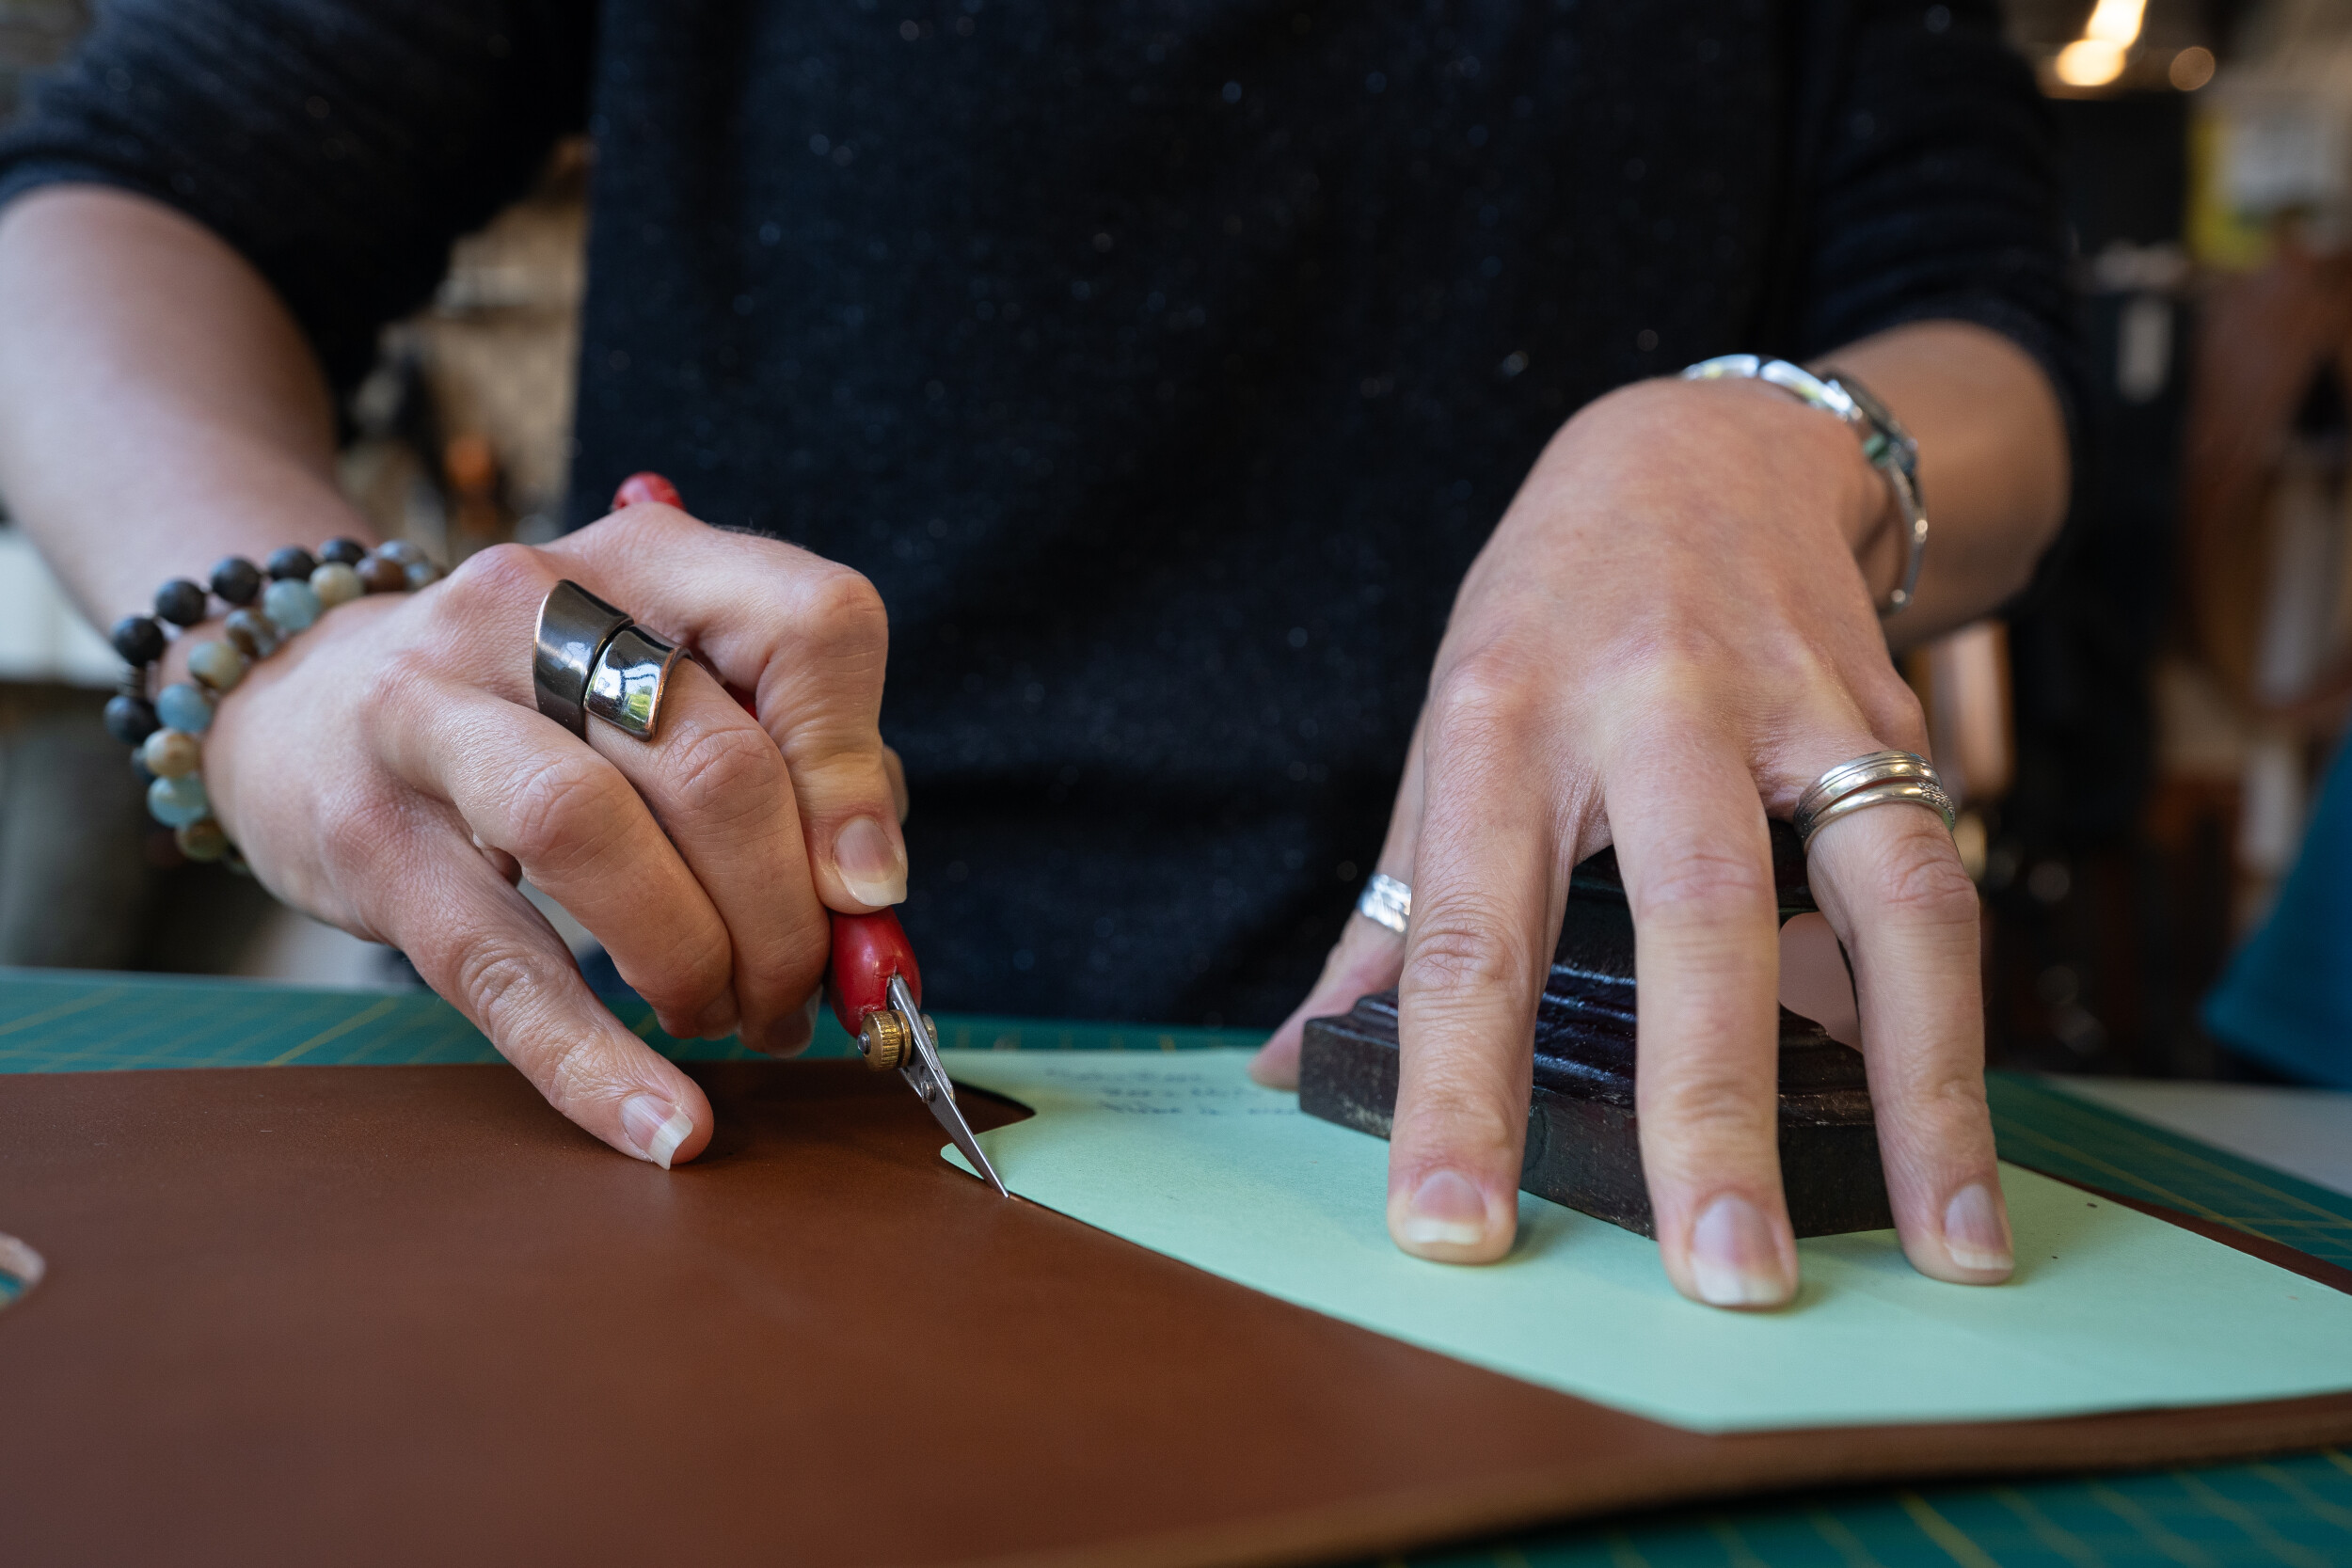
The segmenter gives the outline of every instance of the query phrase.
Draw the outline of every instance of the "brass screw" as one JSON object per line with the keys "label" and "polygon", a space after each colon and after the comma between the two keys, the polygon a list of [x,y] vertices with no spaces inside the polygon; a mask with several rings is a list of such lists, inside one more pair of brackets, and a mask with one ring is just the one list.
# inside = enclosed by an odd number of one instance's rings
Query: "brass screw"
{"label": "brass screw", "polygon": [[858,1041],[860,1051],[867,1067],[876,1071],[890,1070],[901,1065],[912,1048],[912,1036],[906,1025],[892,1011],[878,1009],[867,1012],[863,1018]]}

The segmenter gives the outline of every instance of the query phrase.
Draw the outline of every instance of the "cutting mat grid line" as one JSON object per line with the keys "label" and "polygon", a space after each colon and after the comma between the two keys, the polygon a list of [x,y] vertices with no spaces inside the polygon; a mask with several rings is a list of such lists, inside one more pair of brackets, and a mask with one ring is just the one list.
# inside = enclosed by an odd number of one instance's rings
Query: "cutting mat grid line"
{"label": "cutting mat grid line", "polygon": [[[2265,1462],[2152,1474],[1820,1495],[1573,1527],[1412,1558],[1409,1568],[2296,1568],[2352,1563],[2352,1456],[2334,1450]],[[0,1073],[262,1066],[278,1059],[313,1065],[396,1065],[497,1062],[497,1052],[454,1008],[427,993],[302,990],[239,981],[0,970]],[[1994,1073],[1987,1085],[2002,1155],[2020,1164],[2218,1220],[2352,1266],[2352,1199],[2021,1076]],[[1255,1046],[1263,1037],[1244,1031],[1137,1027],[942,1015],[942,1044],[956,1050],[1168,1050]],[[642,1001],[615,1005],[621,1022],[680,1060],[750,1058],[737,1041],[678,1041],[660,1033]],[[850,1040],[826,1016],[809,1055],[850,1055]]]}

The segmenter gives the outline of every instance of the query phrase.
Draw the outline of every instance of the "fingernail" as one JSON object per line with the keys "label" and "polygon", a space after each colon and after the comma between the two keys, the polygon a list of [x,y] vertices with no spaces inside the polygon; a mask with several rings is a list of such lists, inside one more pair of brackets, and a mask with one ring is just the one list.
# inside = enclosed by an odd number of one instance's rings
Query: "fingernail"
{"label": "fingernail", "polygon": [[693,1130],[692,1118],[688,1112],[653,1094],[639,1094],[627,1100],[621,1109],[622,1130],[639,1157],[668,1170],[676,1148]]}
{"label": "fingernail", "polygon": [[835,840],[835,858],[839,875],[850,894],[864,903],[878,906],[897,905],[906,897],[907,866],[903,853],[880,822],[870,817],[856,817],[845,826]]}
{"label": "fingernail", "polygon": [[1475,1245],[1485,1239],[1487,1209],[1483,1196],[1475,1184],[1457,1172],[1442,1169],[1425,1178],[1412,1196],[1400,1227],[1400,1239],[1408,1243]]}
{"label": "fingernail", "polygon": [[1726,1307],[1778,1306],[1792,1293],[1776,1240],[1763,1214],[1750,1202],[1736,1195],[1724,1195],[1704,1210],[1692,1233],[1689,1268],[1700,1299],[1709,1304]]}
{"label": "fingernail", "polygon": [[1947,1250],[1954,1262],[1965,1268],[1989,1271],[2006,1271],[2014,1267],[2012,1245],[2000,1204],[1987,1185],[1979,1181],[1963,1187],[1949,1199],[1943,1221]]}

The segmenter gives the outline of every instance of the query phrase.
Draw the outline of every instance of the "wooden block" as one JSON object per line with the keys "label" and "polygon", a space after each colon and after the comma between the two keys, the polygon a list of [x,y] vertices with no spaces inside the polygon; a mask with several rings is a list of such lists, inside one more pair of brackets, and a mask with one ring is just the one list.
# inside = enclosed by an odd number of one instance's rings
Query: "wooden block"
{"label": "wooden block", "polygon": [[[1606,850],[1577,867],[1535,1026],[1533,1086],[1521,1188],[1647,1236],[1655,1232],[1641,1160],[1635,1094],[1635,991],[1632,923],[1613,851]],[[1829,1037],[1819,1024],[1780,1009],[1779,1140],[1784,1185],[1796,1235],[1803,1237],[1892,1227],[1861,1055]],[[1300,1063],[1300,1105],[1306,1113],[1386,1138],[1393,1117],[1399,1072],[1396,992],[1363,997],[1348,1014],[1309,1022]],[[1774,865],[1782,920],[1813,911],[1801,847],[1786,824],[1773,823]]]}

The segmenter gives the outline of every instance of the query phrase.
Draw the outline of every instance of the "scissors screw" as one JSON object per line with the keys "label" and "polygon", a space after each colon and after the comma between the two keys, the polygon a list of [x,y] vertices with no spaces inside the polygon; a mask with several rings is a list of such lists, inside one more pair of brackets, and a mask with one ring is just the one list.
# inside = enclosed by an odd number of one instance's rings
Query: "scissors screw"
{"label": "scissors screw", "polygon": [[911,1031],[893,1012],[877,1008],[864,1014],[857,1043],[866,1066],[877,1072],[898,1068],[907,1057],[913,1043]]}

